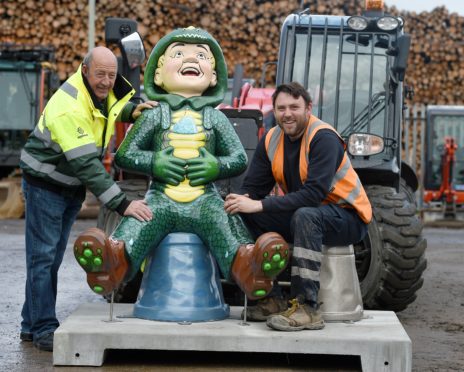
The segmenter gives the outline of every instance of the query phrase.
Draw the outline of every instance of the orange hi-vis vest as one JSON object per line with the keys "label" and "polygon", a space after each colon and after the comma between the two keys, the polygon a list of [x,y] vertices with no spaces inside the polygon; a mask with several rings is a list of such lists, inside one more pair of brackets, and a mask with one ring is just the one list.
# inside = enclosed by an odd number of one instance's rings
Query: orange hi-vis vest
{"label": "orange hi-vis vest", "polygon": [[[342,207],[353,207],[364,222],[369,223],[372,218],[372,209],[367,196],[359,178],[352,166],[345,150],[342,161],[333,178],[328,195],[322,203],[325,204],[331,203],[336,204]],[[287,186],[284,177],[284,132],[277,125],[266,134],[265,143],[266,152],[272,166],[272,171],[274,178],[285,194],[288,192]],[[308,159],[310,151],[310,144],[316,133],[321,129],[329,129],[335,132],[339,137],[346,150],[346,146],[343,140],[332,126],[323,122],[312,114],[301,142],[299,164],[300,181],[304,184],[307,178],[308,172]]]}

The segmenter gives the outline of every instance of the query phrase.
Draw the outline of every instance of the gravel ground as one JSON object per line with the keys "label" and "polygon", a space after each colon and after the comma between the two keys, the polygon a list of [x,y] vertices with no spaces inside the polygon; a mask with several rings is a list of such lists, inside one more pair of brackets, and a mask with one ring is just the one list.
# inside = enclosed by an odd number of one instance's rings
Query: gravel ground
{"label": "gravel ground", "polygon": [[464,371],[464,234],[464,230],[446,229],[442,228],[438,229],[426,228],[425,233],[428,243],[426,254],[428,261],[428,266],[425,272],[424,283],[415,302],[402,312],[398,313],[399,318],[406,330],[412,341],[413,355],[413,371]]}
{"label": "gravel ground", "polygon": [[[296,360],[275,360],[266,356],[258,356],[247,360],[246,367],[236,359],[241,357],[236,355],[231,358],[221,360],[219,364],[208,355],[197,358],[191,354],[182,355],[184,360],[179,360],[179,353],[171,355],[164,353],[160,361],[160,355],[141,353],[110,356],[101,368],[60,367],[55,369],[52,365],[52,353],[38,351],[29,343],[19,341],[20,312],[23,300],[25,275],[24,260],[24,220],[5,220],[0,222],[0,254],[1,280],[4,294],[0,299],[0,371],[57,371],[61,372],[98,371],[132,371],[171,370],[188,371],[211,370],[231,371],[246,370],[250,371],[277,370],[309,370],[308,365]],[[419,291],[417,300],[398,316],[412,341],[413,355],[413,371],[464,371],[464,245],[464,230],[433,229],[429,228],[423,230],[428,241],[427,257],[429,266],[425,272],[423,288]],[[91,293],[86,284],[84,273],[75,262],[71,249],[68,249],[60,272],[57,306],[58,319],[63,320],[82,302],[99,302],[104,300]],[[314,359],[310,371],[328,370],[339,371],[358,370],[357,361],[349,360],[338,361],[322,357]],[[72,242],[81,231],[96,224],[95,220],[79,220],[74,227],[70,241]]]}

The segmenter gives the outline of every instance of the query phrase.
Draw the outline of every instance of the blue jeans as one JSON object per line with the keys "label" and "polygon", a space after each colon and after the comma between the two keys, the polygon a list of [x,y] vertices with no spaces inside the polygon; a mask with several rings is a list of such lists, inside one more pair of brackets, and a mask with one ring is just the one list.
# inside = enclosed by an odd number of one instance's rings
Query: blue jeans
{"label": "blue jeans", "polygon": [[272,213],[240,214],[255,238],[265,232],[272,231],[280,233],[286,240],[294,245],[291,262],[291,296],[297,298],[302,302],[307,302],[313,307],[317,307],[320,284],[319,278],[320,274],[322,245],[335,246],[343,246],[360,242],[367,233],[367,225],[358,216],[354,209],[342,208],[332,204],[315,207],[303,207],[294,212],[278,213]]}
{"label": "blue jeans", "polygon": [[27,275],[25,291],[25,300],[22,311],[21,332],[33,333],[33,338],[37,339],[49,333],[53,333],[59,325],[55,312],[55,308],[57,292],[57,276],[65,251],[71,228],[82,205],[82,200],[76,200],[32,185],[23,180],[23,189],[26,205],[26,259]]}

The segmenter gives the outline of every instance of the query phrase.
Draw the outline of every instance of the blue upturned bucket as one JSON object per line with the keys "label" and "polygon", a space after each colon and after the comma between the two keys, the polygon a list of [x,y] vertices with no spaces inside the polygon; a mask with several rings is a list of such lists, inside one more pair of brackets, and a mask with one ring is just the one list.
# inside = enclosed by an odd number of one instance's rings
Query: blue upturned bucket
{"label": "blue upturned bucket", "polygon": [[229,306],[225,304],[218,270],[214,258],[197,235],[188,233],[171,233],[163,240],[148,259],[145,267],[143,279],[137,301],[134,307],[134,317],[161,321],[184,322],[197,322],[227,319],[230,311]]}

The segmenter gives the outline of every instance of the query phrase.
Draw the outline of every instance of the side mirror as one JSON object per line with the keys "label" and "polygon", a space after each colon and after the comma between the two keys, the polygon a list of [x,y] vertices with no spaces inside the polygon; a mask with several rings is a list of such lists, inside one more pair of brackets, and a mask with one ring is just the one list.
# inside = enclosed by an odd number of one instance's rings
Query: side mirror
{"label": "side mirror", "polygon": [[404,81],[405,71],[406,71],[407,63],[409,52],[411,40],[411,36],[408,34],[404,34],[398,38],[396,48],[398,52],[395,58],[392,69],[395,74],[397,74],[399,81]]}
{"label": "side mirror", "polygon": [[127,61],[128,66],[130,69],[134,69],[142,65],[144,61],[146,56],[145,51],[142,40],[138,32],[135,32],[121,39],[121,49]]}
{"label": "side mirror", "polygon": [[107,45],[120,42],[121,39],[131,34],[137,30],[137,23],[135,20],[124,18],[109,17],[105,19],[105,40]]}
{"label": "side mirror", "polygon": [[118,56],[118,72],[128,80],[136,91],[136,96],[140,96],[140,66],[143,62],[145,58],[145,52],[141,38],[137,31],[137,22],[127,18],[120,18],[110,17],[105,20],[105,39],[107,46],[111,44],[117,44],[122,56]]}

